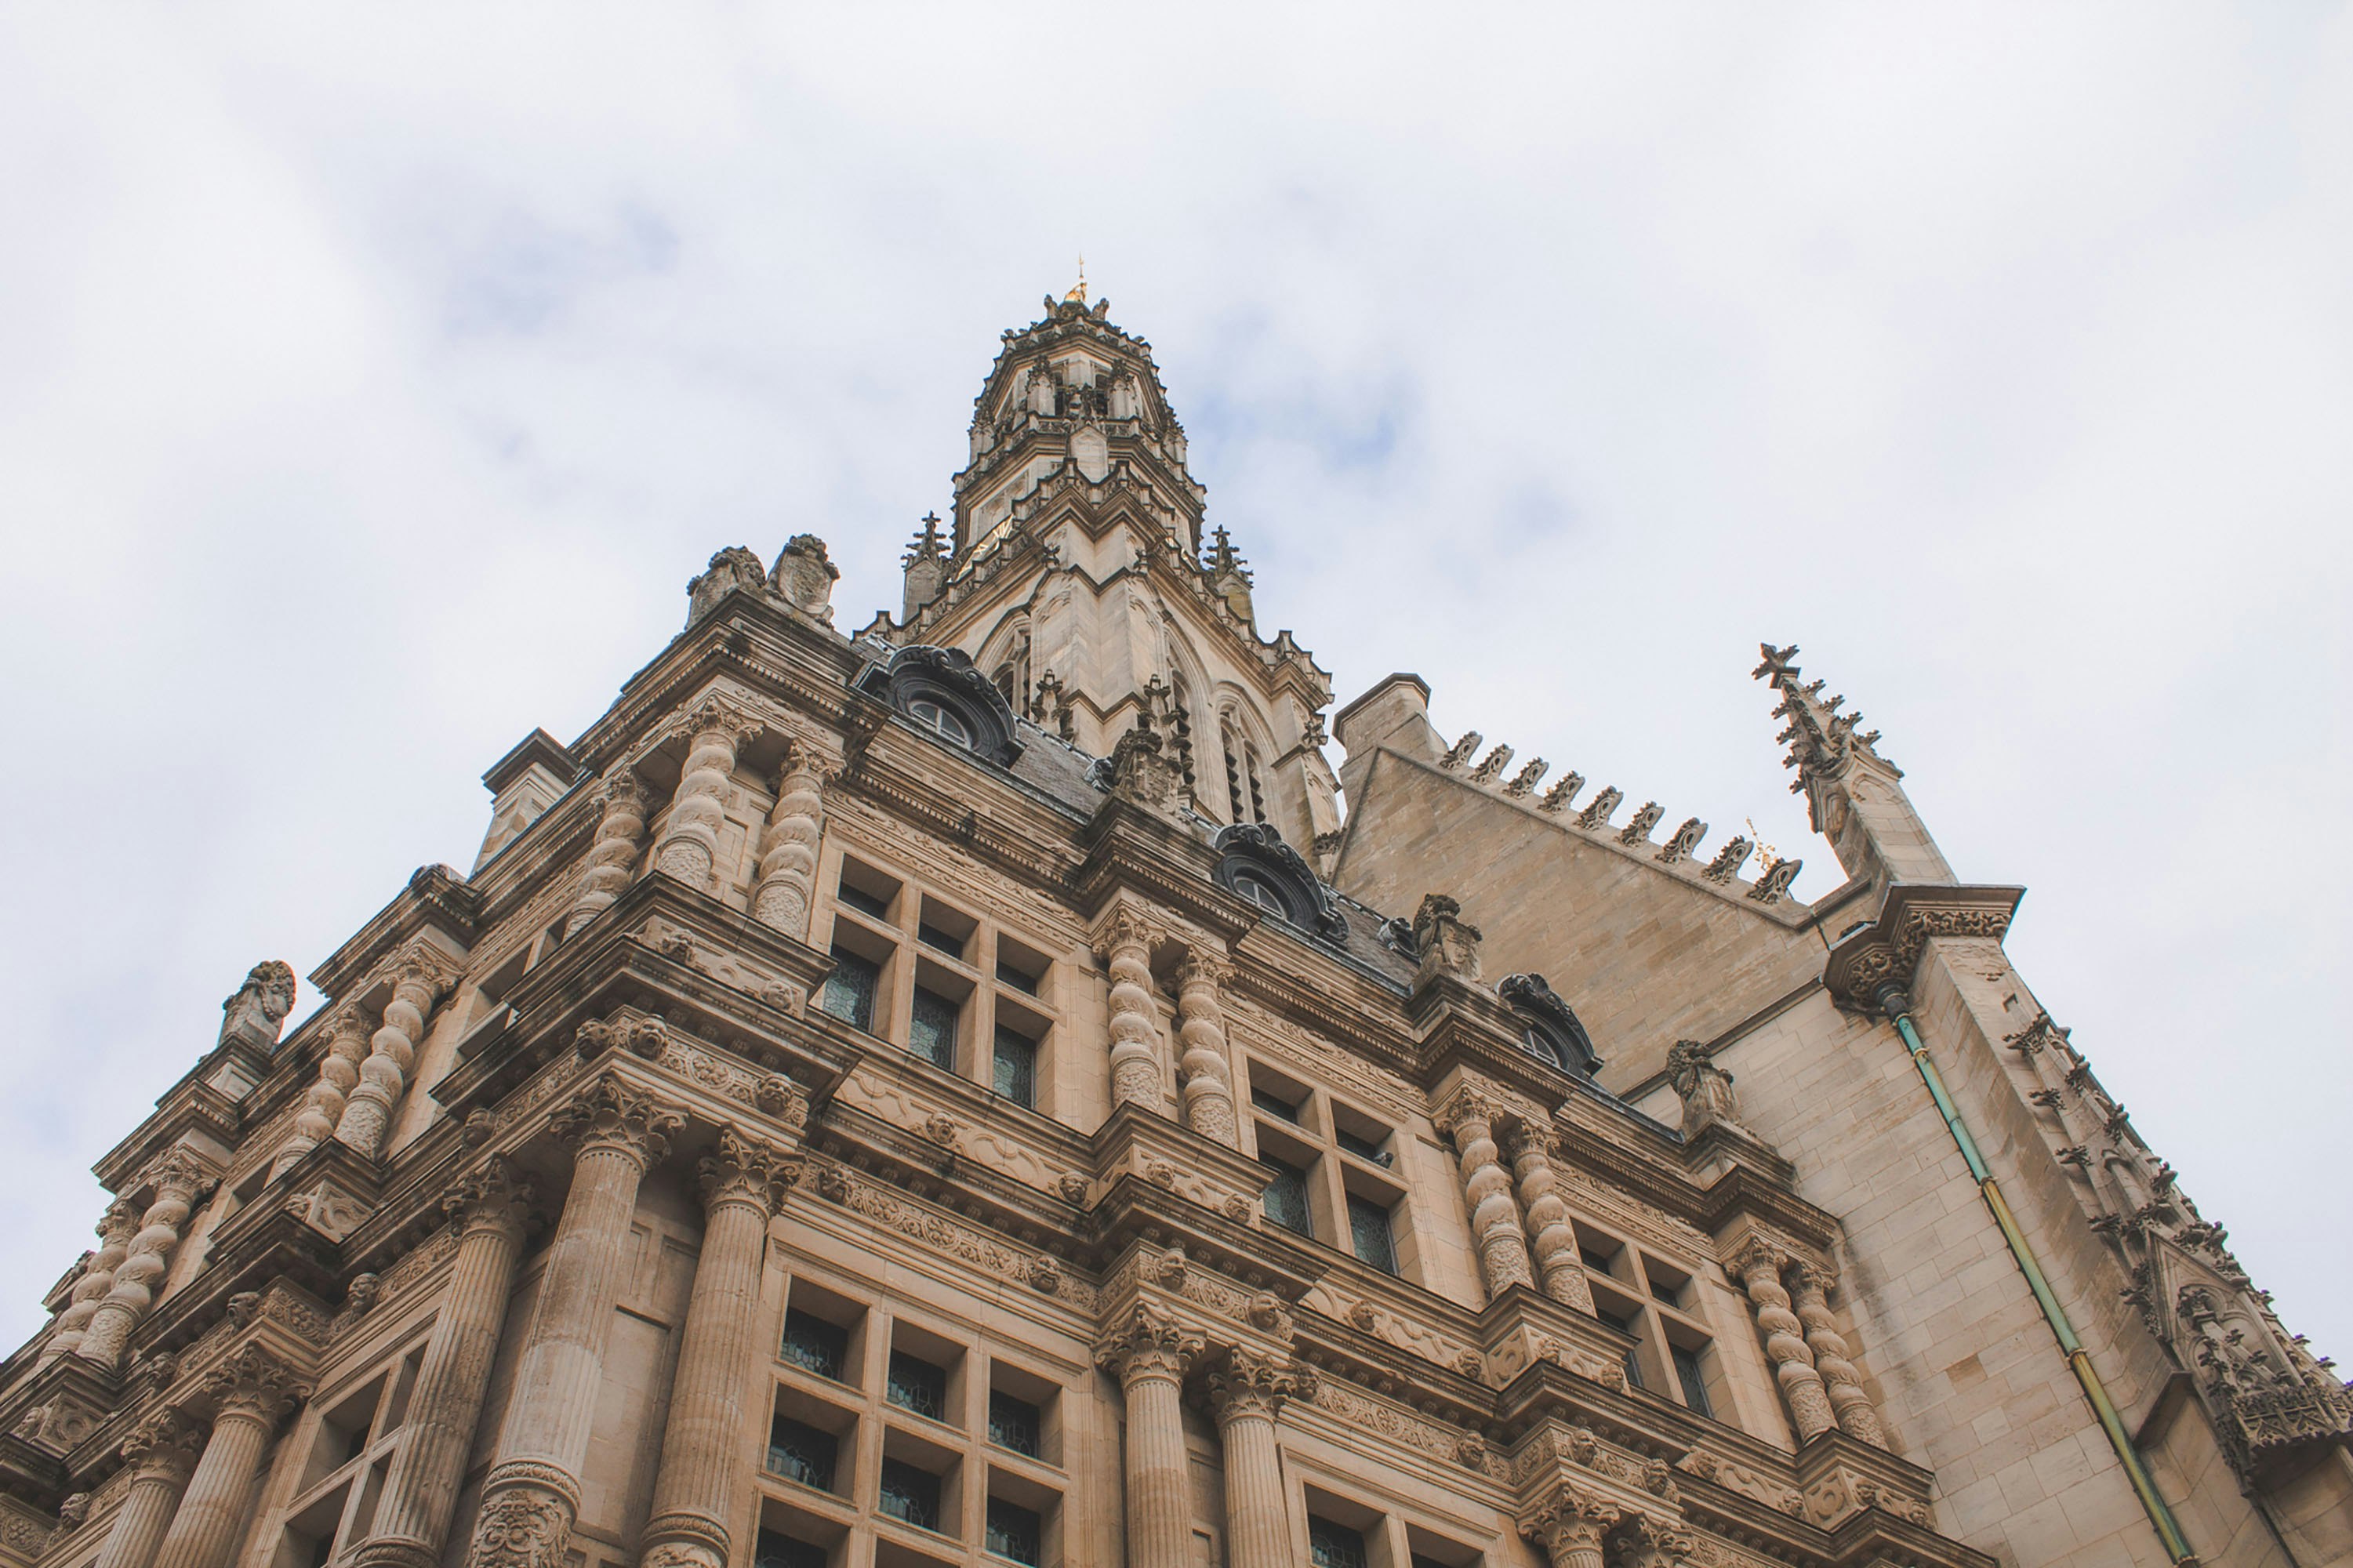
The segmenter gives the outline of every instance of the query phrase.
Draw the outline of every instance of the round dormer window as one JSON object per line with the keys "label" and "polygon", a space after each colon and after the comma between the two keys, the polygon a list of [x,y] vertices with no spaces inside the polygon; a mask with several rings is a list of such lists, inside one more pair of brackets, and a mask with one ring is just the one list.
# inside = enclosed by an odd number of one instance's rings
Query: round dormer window
{"label": "round dormer window", "polygon": [[1253,903],[1287,921],[1296,921],[1296,915],[1279,889],[1268,880],[1250,868],[1238,867],[1229,872],[1228,880],[1231,889]]}
{"label": "round dormer window", "polygon": [[912,720],[959,745],[971,748],[975,741],[971,724],[955,710],[929,697],[918,697],[908,703],[906,711]]}

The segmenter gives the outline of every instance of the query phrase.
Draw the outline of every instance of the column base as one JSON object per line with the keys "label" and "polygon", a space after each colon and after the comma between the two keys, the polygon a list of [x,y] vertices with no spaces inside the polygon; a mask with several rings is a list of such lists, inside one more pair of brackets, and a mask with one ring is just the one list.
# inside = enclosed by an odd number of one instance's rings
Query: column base
{"label": "column base", "polygon": [[423,1542],[379,1537],[367,1540],[353,1551],[350,1561],[353,1568],[438,1568],[438,1555]]}
{"label": "column base", "polygon": [[467,1568],[562,1568],[567,1552],[570,1529],[577,1511],[576,1482],[567,1473],[546,1464],[524,1462],[498,1466],[488,1479],[466,1558]]}

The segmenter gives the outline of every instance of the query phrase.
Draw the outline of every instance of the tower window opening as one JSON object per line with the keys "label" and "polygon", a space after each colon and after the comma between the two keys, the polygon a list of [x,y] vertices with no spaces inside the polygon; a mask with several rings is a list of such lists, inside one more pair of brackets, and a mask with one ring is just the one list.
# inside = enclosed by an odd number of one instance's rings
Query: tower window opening
{"label": "tower window opening", "polygon": [[1229,719],[1221,726],[1231,820],[1236,823],[1266,821],[1263,784],[1255,749]]}

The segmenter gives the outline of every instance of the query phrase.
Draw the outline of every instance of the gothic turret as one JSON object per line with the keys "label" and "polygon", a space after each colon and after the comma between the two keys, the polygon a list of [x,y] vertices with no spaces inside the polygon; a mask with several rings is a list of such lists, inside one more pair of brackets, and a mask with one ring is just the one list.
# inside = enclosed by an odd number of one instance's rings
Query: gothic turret
{"label": "gothic turret", "polygon": [[1842,696],[1821,697],[1824,680],[1800,683],[1801,668],[1792,661],[1799,649],[1763,644],[1756,678],[1767,679],[1782,700],[1773,711],[1788,721],[1778,738],[1790,748],[1784,765],[1799,771],[1790,789],[1807,795],[1811,827],[1829,840],[1849,879],[1881,883],[1951,884],[1955,877],[1901,786],[1902,771],[1874,750],[1879,732],[1861,729],[1861,711],[1841,712]]}

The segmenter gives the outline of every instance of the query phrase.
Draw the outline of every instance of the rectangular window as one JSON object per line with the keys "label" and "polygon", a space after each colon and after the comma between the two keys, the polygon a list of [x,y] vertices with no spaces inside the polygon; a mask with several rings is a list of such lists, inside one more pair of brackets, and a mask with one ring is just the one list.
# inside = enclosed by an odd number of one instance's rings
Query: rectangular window
{"label": "rectangular window", "polygon": [[889,1362],[887,1397],[892,1404],[933,1420],[944,1420],[947,1400],[947,1374],[944,1369],[901,1351],[892,1351]]}
{"label": "rectangular window", "polygon": [[1001,983],[1033,996],[1039,994],[1041,977],[1023,972],[1000,957],[996,969],[996,977]]}
{"label": "rectangular window", "polygon": [[988,1441],[1002,1448],[1032,1458],[1039,1457],[1041,1420],[1039,1406],[1000,1391],[990,1392]]}
{"label": "rectangular window", "polygon": [[1299,1124],[1300,1115],[1298,1107],[1263,1088],[1253,1086],[1250,1094],[1251,1104],[1257,1110],[1294,1124]]}
{"label": "rectangular window", "polygon": [[1269,1170],[1270,1180],[1262,1194],[1263,1209],[1269,1220],[1304,1236],[1313,1236],[1313,1224],[1305,1171],[1262,1154],[1260,1163]]}
{"label": "rectangular window", "polygon": [[1387,1273],[1396,1274],[1397,1263],[1389,1209],[1384,1205],[1353,1193],[1346,1198],[1352,1247],[1358,1259]]}
{"label": "rectangular window", "polygon": [[1390,1158],[1376,1140],[1366,1138],[1345,1128],[1335,1128],[1335,1140],[1343,1151],[1364,1160],[1387,1166],[1391,1163]]}
{"label": "rectangular window", "polygon": [[917,934],[920,941],[959,960],[964,957],[965,939],[955,935],[925,920],[919,922]]}
{"label": "rectangular window", "polygon": [[881,1513],[925,1530],[936,1531],[939,1528],[942,1488],[940,1479],[905,1461],[885,1458],[881,1466],[879,1505]]}
{"label": "rectangular window", "polygon": [[879,920],[888,919],[889,900],[844,881],[839,887],[839,900],[846,906]]}
{"label": "rectangular window", "polygon": [[1712,1416],[1713,1411],[1706,1392],[1700,1352],[1679,1345],[1671,1345],[1670,1350],[1675,1372],[1687,1406],[1699,1415]]}
{"label": "rectangular window", "polygon": [[921,985],[913,988],[909,1042],[909,1050],[914,1055],[949,1070],[954,1070],[959,1007],[955,1001]]}
{"label": "rectangular window", "polygon": [[1035,1107],[1036,1043],[1002,1024],[996,1029],[991,1085],[996,1093],[1026,1108]]}
{"label": "rectangular window", "polygon": [[798,1309],[788,1309],[785,1318],[781,1353],[786,1360],[818,1376],[836,1382],[842,1381],[848,1348],[849,1331]]}
{"label": "rectangular window", "polygon": [[819,1490],[832,1490],[838,1454],[837,1436],[779,1415],[773,1421],[767,1468],[773,1472]]}
{"label": "rectangular window", "polygon": [[1039,1513],[995,1496],[987,1500],[986,1526],[986,1550],[991,1553],[1033,1568],[1041,1562],[1043,1530]]}
{"label": "rectangular window", "polygon": [[819,1001],[820,1009],[864,1032],[871,1033],[875,1001],[879,987],[880,969],[875,963],[836,945],[832,953],[837,964],[824,984]]}
{"label": "rectangular window", "polygon": [[756,1538],[754,1568],[828,1568],[828,1552],[823,1546],[762,1527]]}
{"label": "rectangular window", "polygon": [[1360,1531],[1322,1517],[1311,1515],[1308,1521],[1312,1563],[1314,1568],[1368,1568],[1368,1558],[1364,1534]]}

